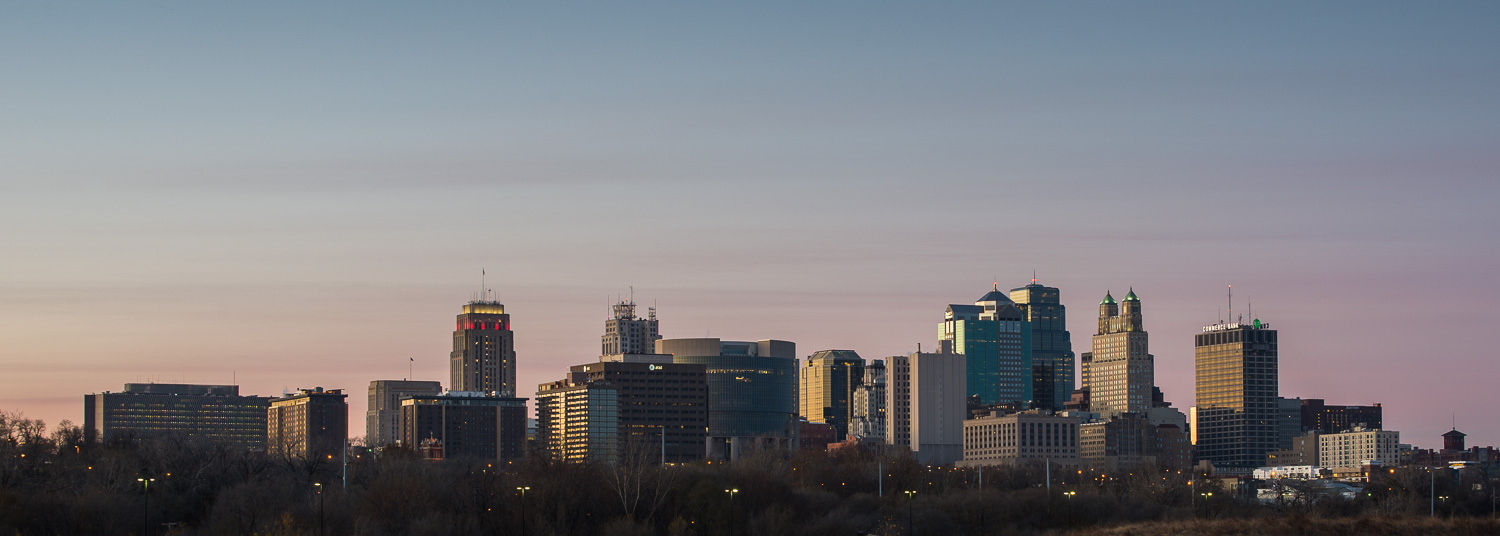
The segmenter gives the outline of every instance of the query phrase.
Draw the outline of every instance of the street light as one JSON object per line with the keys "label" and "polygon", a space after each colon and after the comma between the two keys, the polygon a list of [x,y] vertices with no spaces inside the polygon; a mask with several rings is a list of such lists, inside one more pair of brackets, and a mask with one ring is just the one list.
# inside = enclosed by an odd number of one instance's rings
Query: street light
{"label": "street light", "polygon": [[529,485],[515,488],[521,493],[521,520],[522,536],[527,535],[526,514],[526,499],[525,501],[526,492],[530,489]]}
{"label": "street light", "polygon": [[1068,491],[1063,493],[1067,497],[1068,511],[1068,515],[1069,525],[1071,526],[1073,522],[1072,516],[1073,514],[1072,500],[1076,494],[1076,491]]}
{"label": "street light", "polygon": [[142,483],[144,500],[143,505],[143,526],[142,535],[147,536],[149,533],[149,484],[155,480],[154,478],[138,478],[137,481]]}
{"label": "street light", "polygon": [[324,523],[324,504],[323,483],[314,483],[315,489],[319,499],[319,535],[322,536],[325,534]]}
{"label": "street light", "polygon": [[914,512],[913,510],[914,496],[917,492],[914,490],[908,490],[904,492],[907,496],[909,500],[908,503],[909,508],[908,523],[908,534],[914,536],[915,534],[913,526],[913,520]]}
{"label": "street light", "polygon": [[731,503],[730,522],[730,534],[734,532],[733,528],[735,520],[734,496],[740,491],[736,488],[723,490],[729,494]]}

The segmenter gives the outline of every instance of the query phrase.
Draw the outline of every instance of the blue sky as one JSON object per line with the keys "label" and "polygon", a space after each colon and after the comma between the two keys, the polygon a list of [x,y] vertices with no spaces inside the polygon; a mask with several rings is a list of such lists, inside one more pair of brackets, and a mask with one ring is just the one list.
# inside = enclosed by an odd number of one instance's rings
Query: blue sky
{"label": "blue sky", "polygon": [[445,379],[451,317],[476,285],[481,265],[515,317],[523,392],[596,355],[606,299],[635,283],[638,298],[660,302],[664,335],[794,339],[802,354],[837,346],[877,358],[932,343],[944,305],[977,299],[993,282],[1019,287],[1036,269],[1043,283],[1062,287],[1076,351],[1087,351],[1098,298],[1134,286],[1143,299],[1161,386],[1178,407],[1192,406],[1191,335],[1218,318],[1228,283],[1282,332],[1282,394],[1351,404],[1381,402],[1403,441],[1433,447],[1452,412],[1475,444],[1500,444],[1500,428],[1488,414],[1497,373],[1488,317],[1496,299],[1500,185],[1500,8],[1490,3],[1181,3],[949,4],[845,3],[542,5],[353,3],[221,5],[145,1],[131,4],[13,4],[0,27],[0,365],[0,407],[49,420],[80,419],[78,395],[145,378],[219,383],[235,376],[251,393],[317,385],[362,391],[370,379],[405,376],[405,357],[417,357],[420,377]]}

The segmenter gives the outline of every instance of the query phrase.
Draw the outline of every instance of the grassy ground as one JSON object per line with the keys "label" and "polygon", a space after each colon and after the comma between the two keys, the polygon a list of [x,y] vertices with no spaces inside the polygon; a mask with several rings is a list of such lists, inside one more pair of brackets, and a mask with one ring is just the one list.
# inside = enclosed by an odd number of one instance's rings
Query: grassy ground
{"label": "grassy ground", "polygon": [[1155,522],[1085,529],[1066,533],[1071,536],[1210,536],[1253,535],[1257,536],[1392,535],[1413,536],[1442,535],[1485,536],[1500,535],[1500,521],[1489,519],[1464,518],[1392,517],[1314,518],[1298,516],[1252,519],[1198,520]]}

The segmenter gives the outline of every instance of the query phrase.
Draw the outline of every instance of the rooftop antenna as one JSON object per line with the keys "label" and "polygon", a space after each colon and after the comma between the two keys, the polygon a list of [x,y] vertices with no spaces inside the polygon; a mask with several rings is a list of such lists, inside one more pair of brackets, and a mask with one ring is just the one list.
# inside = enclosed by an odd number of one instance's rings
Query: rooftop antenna
{"label": "rooftop antenna", "polygon": [[1232,307],[1232,285],[1228,285],[1228,304],[1229,318],[1233,320],[1233,315],[1234,315]]}
{"label": "rooftop antenna", "polygon": [[1036,271],[1034,268],[1033,273],[1032,283],[1033,285],[1037,284],[1037,278]]}

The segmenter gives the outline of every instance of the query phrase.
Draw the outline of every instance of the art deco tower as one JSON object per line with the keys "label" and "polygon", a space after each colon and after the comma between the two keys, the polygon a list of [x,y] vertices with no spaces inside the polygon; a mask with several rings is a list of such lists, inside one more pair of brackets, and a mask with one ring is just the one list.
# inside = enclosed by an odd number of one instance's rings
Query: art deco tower
{"label": "art deco tower", "polygon": [[510,319],[503,305],[496,300],[476,299],[463,306],[461,314],[457,316],[457,324],[453,336],[453,350],[450,356],[450,389],[458,391],[473,391],[489,393],[502,397],[514,397],[516,392],[516,357],[514,349],[514,335],[510,328]]}
{"label": "art deco tower", "polygon": [[601,339],[601,355],[605,356],[625,354],[651,354],[655,352],[655,341],[662,338],[658,333],[658,324],[655,307],[649,307],[647,318],[640,318],[635,315],[636,305],[633,299],[626,301],[621,301],[613,306],[613,317],[606,321],[605,332]]}
{"label": "art deco tower", "polygon": [[1143,326],[1141,303],[1132,289],[1119,304],[1108,292],[1100,305],[1098,330],[1092,339],[1092,351],[1087,382],[1090,393],[1091,410],[1106,419],[1125,412],[1144,413],[1152,407],[1154,380],[1154,358],[1149,352],[1148,335]]}

